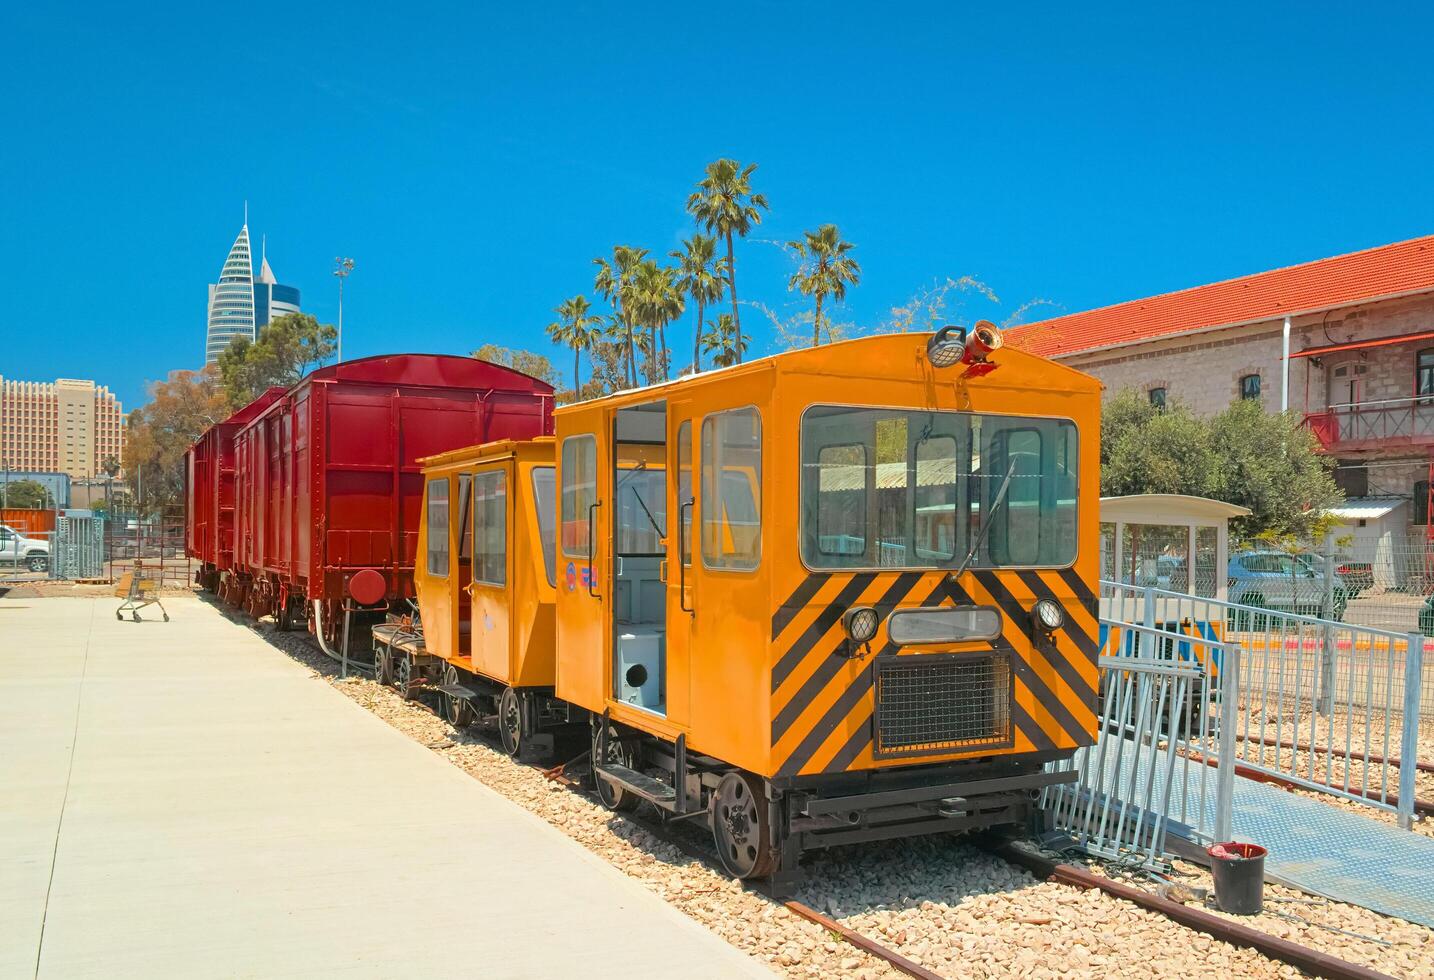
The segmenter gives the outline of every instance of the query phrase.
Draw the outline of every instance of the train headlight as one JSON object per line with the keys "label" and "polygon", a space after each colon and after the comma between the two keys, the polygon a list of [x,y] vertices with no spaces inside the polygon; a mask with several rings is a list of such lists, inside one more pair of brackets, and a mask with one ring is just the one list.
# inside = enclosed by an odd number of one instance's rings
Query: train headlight
{"label": "train headlight", "polygon": [[874,608],[866,606],[848,608],[843,617],[843,627],[849,639],[855,643],[862,644],[869,642],[875,637],[879,624],[879,617],[877,612]]}
{"label": "train headlight", "polygon": [[966,346],[966,336],[963,328],[956,326],[945,326],[936,331],[928,341],[926,353],[929,362],[936,368],[951,367],[961,362],[965,354]]}
{"label": "train headlight", "polygon": [[1064,625],[1065,613],[1061,605],[1050,599],[1041,599],[1034,606],[1034,614],[1037,621],[1046,631],[1052,632]]}

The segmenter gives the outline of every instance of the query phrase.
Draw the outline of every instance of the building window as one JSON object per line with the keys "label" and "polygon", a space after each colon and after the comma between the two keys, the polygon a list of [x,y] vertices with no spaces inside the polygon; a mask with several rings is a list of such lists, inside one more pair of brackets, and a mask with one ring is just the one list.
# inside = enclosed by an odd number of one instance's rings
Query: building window
{"label": "building window", "polygon": [[1261,400],[1261,376],[1257,374],[1246,374],[1239,379],[1240,399],[1245,400]]}
{"label": "building window", "polygon": [[1418,351],[1416,362],[1416,395],[1421,396],[1434,396],[1434,348]]}
{"label": "building window", "polygon": [[1167,389],[1164,387],[1155,387],[1148,390],[1149,404],[1159,411],[1164,411],[1166,407],[1167,395]]}

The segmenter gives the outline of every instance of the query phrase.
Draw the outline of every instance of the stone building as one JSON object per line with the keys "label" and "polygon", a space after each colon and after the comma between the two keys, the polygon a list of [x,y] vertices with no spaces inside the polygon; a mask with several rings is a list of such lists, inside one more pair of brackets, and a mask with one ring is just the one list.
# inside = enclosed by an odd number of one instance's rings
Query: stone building
{"label": "stone building", "polygon": [[1411,505],[1400,509],[1423,538],[1429,523],[1429,481],[1434,458],[1434,236],[1429,236],[1015,327],[1005,332],[1006,343],[1059,360],[1102,379],[1108,395],[1132,387],[1156,404],[1178,401],[1205,415],[1220,411],[1238,398],[1257,399],[1269,412],[1287,409],[1298,414],[1338,463],[1336,479],[1349,497],[1403,500]]}

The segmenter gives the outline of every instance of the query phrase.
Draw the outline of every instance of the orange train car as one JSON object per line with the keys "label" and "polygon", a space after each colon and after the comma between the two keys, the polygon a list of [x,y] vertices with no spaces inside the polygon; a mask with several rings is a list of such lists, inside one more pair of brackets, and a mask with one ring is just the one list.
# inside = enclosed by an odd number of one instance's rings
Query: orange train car
{"label": "orange train car", "polygon": [[[835,844],[1020,822],[1040,788],[1070,776],[1045,771],[1045,764],[1094,742],[1096,733],[1099,383],[1087,375],[1023,352],[999,348],[999,335],[983,324],[970,337],[951,327],[933,335],[883,335],[794,352],[557,410],[560,564],[578,573],[558,576],[556,696],[591,712],[599,796],[620,809],[644,798],[680,813],[706,811],[724,864],[737,877],[759,877],[794,869],[801,850]],[[634,472],[632,460],[657,453],[665,465]]]}

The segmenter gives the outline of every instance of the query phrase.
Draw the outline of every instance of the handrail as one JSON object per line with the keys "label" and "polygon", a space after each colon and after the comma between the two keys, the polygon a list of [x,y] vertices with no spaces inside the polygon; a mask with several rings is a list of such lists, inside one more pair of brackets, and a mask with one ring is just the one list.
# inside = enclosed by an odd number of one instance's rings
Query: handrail
{"label": "handrail", "polygon": [[1195,596],[1188,593],[1166,590],[1150,586],[1140,586],[1101,579],[1100,584],[1102,588],[1109,588],[1149,594],[1155,597],[1166,597],[1213,605],[1240,611],[1247,610],[1261,616],[1272,617],[1320,626],[1332,624],[1341,628],[1390,639],[1407,640],[1408,633],[1333,621],[1271,608],[1250,606],[1209,597]]}

